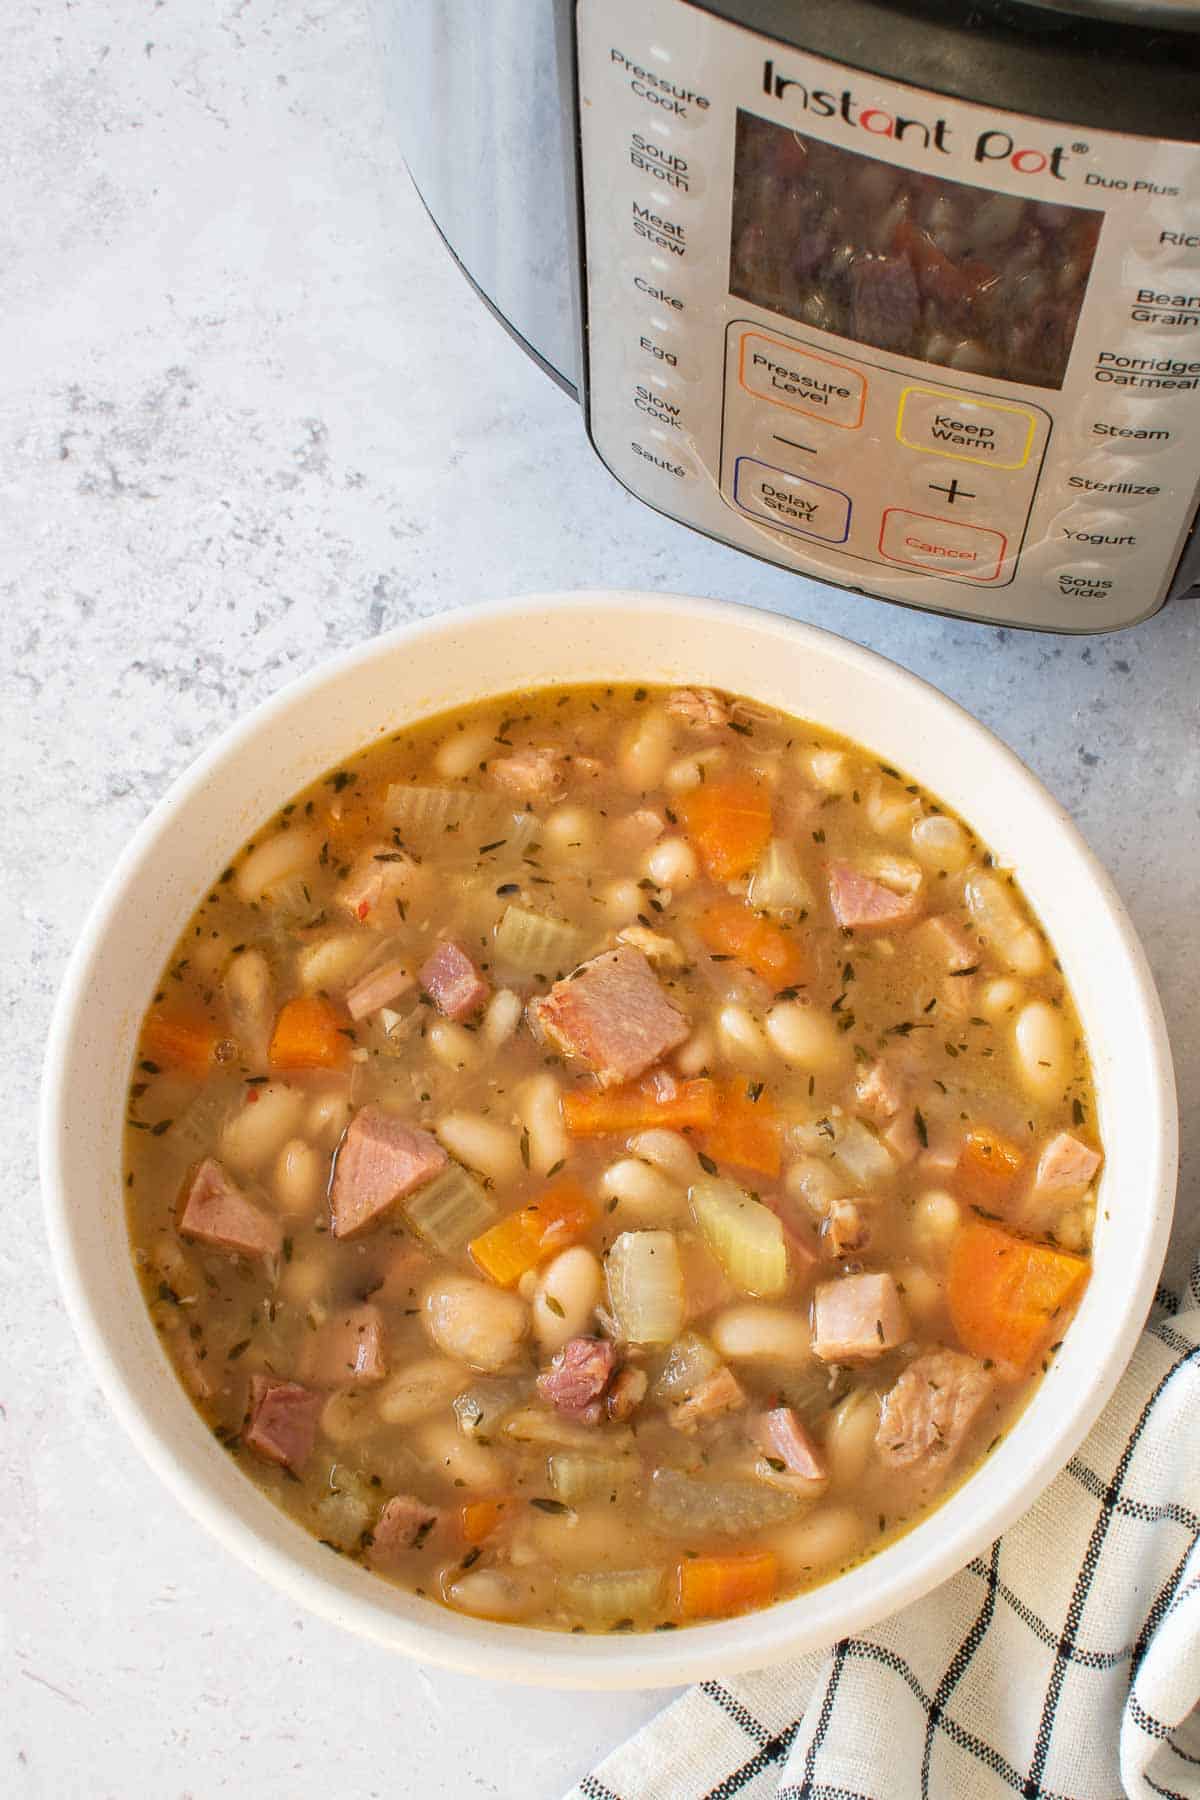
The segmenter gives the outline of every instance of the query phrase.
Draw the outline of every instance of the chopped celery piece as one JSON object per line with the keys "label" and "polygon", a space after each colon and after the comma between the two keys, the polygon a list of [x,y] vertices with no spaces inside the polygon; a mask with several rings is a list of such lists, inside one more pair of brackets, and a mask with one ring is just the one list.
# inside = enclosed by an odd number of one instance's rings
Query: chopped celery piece
{"label": "chopped celery piece", "polygon": [[664,1571],[659,1568],[621,1571],[604,1570],[560,1575],[557,1589],[559,1600],[580,1617],[601,1623],[628,1619],[636,1623],[661,1606],[664,1584]]}
{"label": "chopped celery piece", "polygon": [[563,921],[540,914],[520,905],[508,905],[495,930],[495,956],[505,966],[528,975],[550,976],[569,969],[577,961],[581,945],[581,934]]}
{"label": "chopped celery piece", "polygon": [[633,1458],[618,1459],[597,1455],[579,1454],[564,1450],[551,1455],[548,1460],[549,1476],[556,1495],[568,1504],[574,1505],[580,1501],[599,1496],[607,1497],[629,1483],[635,1471],[635,1463]]}
{"label": "chopped celery piece", "polygon": [[526,1404],[533,1395],[533,1378],[528,1375],[492,1379],[480,1378],[459,1393],[453,1401],[453,1408],[461,1431],[468,1436],[481,1435],[490,1436],[504,1417]]}
{"label": "chopped celery piece", "polygon": [[330,1470],[329,1491],[316,1507],[322,1535],[343,1550],[354,1548],[373,1519],[377,1500],[365,1478],[345,1465],[337,1464]]}
{"label": "chopped celery piece", "polygon": [[[225,1116],[234,1098],[234,1090],[228,1087],[205,1087],[174,1121],[168,1141],[172,1149],[193,1161],[209,1154],[215,1141],[219,1139]],[[239,1104],[245,1094],[243,1090],[238,1095]]]}
{"label": "chopped celery piece", "polygon": [[833,1157],[839,1168],[861,1187],[866,1188],[893,1175],[896,1166],[889,1152],[867,1126],[857,1119],[851,1119],[844,1122],[836,1138]]}
{"label": "chopped celery piece", "polygon": [[322,912],[322,902],[315,894],[311,875],[293,871],[264,890],[262,901],[272,909],[276,921],[298,926],[310,924]]}
{"label": "chopped celery piece", "polygon": [[607,1258],[607,1274],[610,1305],[623,1337],[633,1344],[666,1344],[677,1336],[684,1322],[685,1302],[682,1272],[674,1234],[665,1230],[623,1232],[612,1245]]}
{"label": "chopped celery piece", "polygon": [[476,1179],[457,1163],[451,1162],[437,1177],[404,1202],[403,1210],[411,1226],[431,1248],[443,1254],[450,1254],[460,1249],[490,1223],[497,1209]]}
{"label": "chopped celery piece", "polygon": [[690,1192],[691,1203],[704,1235],[730,1281],[743,1293],[763,1297],[778,1295],[786,1288],[788,1276],[786,1241],[782,1224],[776,1215],[729,1180],[710,1179],[695,1183]]}
{"label": "chopped celery piece", "polygon": [[687,1332],[672,1344],[667,1361],[654,1386],[654,1397],[675,1401],[682,1400],[720,1367],[720,1359],[712,1346],[694,1332]]}
{"label": "chopped celery piece", "polygon": [[803,1501],[792,1493],[771,1489],[754,1480],[710,1480],[662,1466],[653,1475],[646,1509],[650,1524],[667,1532],[712,1532],[735,1536],[782,1522],[796,1513]]}
{"label": "chopped celery piece", "polygon": [[[575,1448],[585,1454],[596,1452],[596,1427],[581,1424],[558,1413],[535,1407],[528,1407],[508,1417],[503,1424],[504,1435],[514,1441]],[[610,1451],[631,1449],[634,1441],[632,1430],[610,1427],[605,1428],[604,1438],[605,1448]]]}
{"label": "chopped celery piece", "polygon": [[448,831],[461,832],[494,818],[494,805],[487,795],[464,788],[427,787],[400,783],[389,785],[383,808],[383,817],[402,833],[413,837],[432,838]]}
{"label": "chopped celery piece", "polygon": [[814,903],[812,888],[803,872],[795,847],[784,839],[774,838],[768,844],[750,881],[747,897],[750,905],[757,910],[768,912],[811,909]]}

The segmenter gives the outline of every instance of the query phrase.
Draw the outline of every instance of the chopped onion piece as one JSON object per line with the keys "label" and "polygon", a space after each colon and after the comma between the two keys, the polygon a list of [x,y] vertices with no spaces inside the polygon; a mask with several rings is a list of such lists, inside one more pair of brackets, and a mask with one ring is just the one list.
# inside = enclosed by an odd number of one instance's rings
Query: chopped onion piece
{"label": "chopped onion piece", "polygon": [[799,1496],[771,1489],[754,1480],[709,1480],[660,1466],[653,1474],[647,1505],[648,1520],[655,1528],[668,1532],[702,1531],[736,1536],[790,1519],[803,1503]]}
{"label": "chopped onion piece", "polygon": [[691,1206],[707,1240],[732,1284],[744,1293],[760,1296],[778,1295],[785,1289],[788,1277],[786,1240],[782,1223],[775,1214],[732,1182],[714,1179],[697,1182],[690,1191]]}
{"label": "chopped onion piece", "polygon": [[575,1614],[599,1623],[628,1619],[636,1622],[661,1605],[664,1585],[664,1571],[659,1568],[625,1571],[592,1571],[560,1576],[557,1589],[559,1600]]}
{"label": "chopped onion piece", "polygon": [[509,905],[495,929],[495,954],[497,961],[506,967],[527,975],[551,976],[572,967],[578,959],[582,943],[581,933],[565,922],[517,905]]}
{"label": "chopped onion piece", "polygon": [[609,1300],[622,1336],[633,1344],[669,1343],[680,1331],[686,1310],[682,1274],[676,1242],[672,1232],[661,1230],[623,1232],[612,1245],[607,1260]]}
{"label": "chopped onion piece", "polygon": [[672,1344],[666,1364],[656,1382],[653,1390],[655,1398],[674,1400],[682,1400],[720,1367],[720,1358],[710,1345],[695,1332],[687,1332]]}
{"label": "chopped onion piece", "polygon": [[564,1450],[551,1455],[548,1460],[549,1476],[556,1495],[569,1505],[597,1496],[608,1497],[630,1482],[637,1466],[633,1458],[622,1459],[582,1454]]}
{"label": "chopped onion piece", "polygon": [[813,890],[803,872],[794,846],[785,840],[776,838],[769,842],[749,883],[747,898],[753,908],[767,912],[779,912],[789,909],[811,909],[814,904]]}
{"label": "chopped onion piece", "polygon": [[838,1134],[833,1153],[834,1159],[843,1172],[861,1187],[866,1188],[891,1176],[896,1166],[889,1152],[869,1128],[857,1119],[847,1119]]}

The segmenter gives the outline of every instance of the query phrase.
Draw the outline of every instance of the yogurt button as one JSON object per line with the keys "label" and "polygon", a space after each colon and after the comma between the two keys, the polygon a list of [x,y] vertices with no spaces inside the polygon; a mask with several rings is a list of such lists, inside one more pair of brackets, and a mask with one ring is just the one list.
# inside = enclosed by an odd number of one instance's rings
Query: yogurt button
{"label": "yogurt button", "polygon": [[1122,558],[1134,552],[1143,542],[1144,533],[1138,523],[1123,513],[1110,509],[1101,510],[1085,502],[1068,508],[1054,519],[1049,539],[1051,545],[1061,549],[1065,544],[1071,554],[1089,558],[1098,554],[1107,559]]}

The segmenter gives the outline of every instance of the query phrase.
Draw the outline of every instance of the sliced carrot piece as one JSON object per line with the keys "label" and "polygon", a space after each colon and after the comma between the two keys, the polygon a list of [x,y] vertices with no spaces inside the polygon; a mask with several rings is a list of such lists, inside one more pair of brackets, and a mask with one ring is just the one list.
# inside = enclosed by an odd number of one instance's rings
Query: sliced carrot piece
{"label": "sliced carrot piece", "polygon": [[484,1499],[464,1505],[460,1510],[460,1524],[462,1537],[470,1545],[482,1544],[499,1527],[509,1509],[509,1502],[503,1499]]}
{"label": "sliced carrot piece", "polygon": [[277,1016],[268,1052],[270,1065],[279,1069],[335,1068],[344,1065],[351,1045],[341,1029],[341,1016],[329,1002],[317,996],[303,996],[287,1001]]}
{"label": "sliced carrot piece", "polygon": [[157,1063],[182,1070],[197,1077],[203,1076],[209,1068],[217,1039],[216,1030],[203,1018],[151,1014],[146,1020],[141,1039],[141,1054]]}
{"label": "sliced carrot piece", "polygon": [[723,1616],[766,1605],[774,1598],[778,1583],[778,1559],[771,1551],[726,1554],[682,1559],[678,1567],[677,1614],[684,1619]]}
{"label": "sliced carrot piece", "polygon": [[1072,1312],[1088,1281],[1088,1260],[1019,1236],[982,1219],[968,1222],[958,1233],[950,1255],[947,1296],[950,1318],[965,1349],[1023,1373],[1049,1344],[1062,1336]]}
{"label": "sliced carrot piece", "polygon": [[717,1096],[714,1082],[703,1078],[671,1083],[649,1074],[637,1082],[602,1091],[598,1089],[576,1089],[565,1094],[561,1105],[567,1130],[574,1136],[594,1136],[632,1132],[661,1126],[678,1130],[710,1127],[716,1119]]}
{"label": "sliced carrot piece", "polygon": [[678,806],[686,832],[709,874],[722,881],[747,874],[756,865],[771,836],[771,803],[769,789],[748,776],[742,775],[703,783],[686,795]]}
{"label": "sliced carrot piece", "polygon": [[704,1136],[704,1149],[711,1158],[773,1177],[779,1174],[781,1163],[779,1124],[777,1111],[771,1099],[759,1089],[758,1098],[753,1098],[754,1084],[748,1084],[743,1076],[719,1083],[716,1122]]}
{"label": "sliced carrot piece", "polygon": [[695,922],[696,933],[709,951],[735,957],[776,989],[786,988],[804,979],[808,972],[808,960],[803,944],[795,933],[776,926],[735,897],[727,897],[707,908]]}
{"label": "sliced carrot piece", "polygon": [[576,1181],[568,1177],[545,1190],[539,1199],[523,1206],[470,1242],[468,1250],[481,1271],[502,1287],[514,1288],[521,1276],[586,1235],[597,1218],[597,1208]]}
{"label": "sliced carrot piece", "polygon": [[989,1127],[979,1127],[966,1134],[957,1163],[957,1174],[968,1185],[996,1197],[1002,1197],[1012,1185],[1024,1162],[1024,1154],[1018,1146]]}

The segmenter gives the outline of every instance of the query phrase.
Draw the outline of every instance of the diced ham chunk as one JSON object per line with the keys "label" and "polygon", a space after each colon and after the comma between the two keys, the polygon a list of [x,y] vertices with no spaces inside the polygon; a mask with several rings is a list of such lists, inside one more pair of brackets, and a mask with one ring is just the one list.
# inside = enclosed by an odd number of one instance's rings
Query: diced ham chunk
{"label": "diced ham chunk", "polygon": [[279,1255],[282,1245],[283,1232],[280,1221],[249,1199],[231,1178],[217,1159],[209,1156],[200,1164],[192,1178],[178,1222],[180,1233],[216,1248],[250,1257]]}
{"label": "diced ham chunk", "polygon": [[1062,1131],[1045,1145],[1038,1160],[1034,1184],[1034,1197],[1039,1200],[1065,1203],[1079,1199],[1090,1185],[1101,1163],[1101,1155],[1068,1132]]}
{"label": "diced ham chunk", "polygon": [[937,915],[926,920],[920,928],[920,939],[923,946],[951,974],[958,975],[977,966],[980,960],[979,948],[968,937],[958,922],[948,915]]}
{"label": "diced ham chunk", "polygon": [[691,730],[706,731],[728,725],[731,716],[728,708],[711,688],[684,688],[673,691],[668,698],[666,705],[667,712],[683,721]]}
{"label": "diced ham chunk", "polygon": [[246,1446],[267,1460],[296,1471],[302,1467],[312,1450],[324,1396],[298,1383],[278,1380],[262,1374],[254,1374],[250,1383],[248,1420],[243,1435]]}
{"label": "diced ham chunk", "polygon": [[548,747],[524,749],[511,756],[497,759],[490,764],[489,773],[494,783],[506,791],[528,799],[547,800],[559,797],[564,789],[561,751]]}
{"label": "diced ham chunk", "polygon": [[882,1060],[878,1060],[856,1075],[856,1111],[876,1125],[881,1127],[889,1123],[899,1112],[905,1101],[906,1086],[894,1069]]}
{"label": "diced ham chunk", "polygon": [[687,1017],[668,999],[644,954],[628,945],[585,961],[572,975],[555,983],[545,998],[531,1002],[529,1010],[534,1025],[555,1048],[590,1065],[603,1087],[635,1079],[684,1041],[691,1029]]}
{"label": "diced ham chunk", "polygon": [[881,1461],[890,1468],[912,1470],[948,1466],[959,1453],[973,1422],[993,1390],[993,1377],[974,1357],[944,1348],[924,1353],[910,1364],[884,1399],[875,1441]]}
{"label": "diced ham chunk", "polygon": [[827,1481],[828,1472],[824,1458],[804,1425],[790,1406],[776,1407],[762,1415],[754,1422],[753,1439],[767,1455],[783,1462],[787,1471],[814,1483]]}
{"label": "diced ham chunk", "polygon": [[391,961],[370,973],[352,987],[346,995],[346,1005],[352,1019],[358,1021],[391,1004],[413,986],[412,972],[404,962]]}
{"label": "diced ham chunk", "polygon": [[385,841],[371,845],[362,851],[335,895],[336,903],[359,922],[365,922],[382,907],[386,907],[390,916],[388,922],[394,925],[396,921],[394,901],[409,896],[419,866],[415,860]]}
{"label": "diced ham chunk", "polygon": [[330,1202],[333,1236],[344,1239],[374,1224],[394,1203],[422,1187],[446,1165],[447,1154],[431,1134],[408,1126],[378,1106],[365,1106],[355,1115],[337,1153]]}
{"label": "diced ham chunk", "polygon": [[438,1509],[410,1495],[395,1495],[385,1504],[372,1531],[372,1541],[366,1557],[372,1565],[385,1567],[397,1560],[400,1555],[424,1542],[439,1522],[441,1515]]}
{"label": "diced ham chunk", "polygon": [[369,1385],[382,1379],[387,1373],[384,1322],[378,1306],[367,1303],[333,1315],[305,1343],[302,1371],[307,1379],[321,1386],[334,1387]]}
{"label": "diced ham chunk", "polygon": [[563,1414],[589,1424],[598,1422],[601,1414],[601,1399],[613,1374],[616,1358],[615,1346],[607,1340],[585,1337],[570,1339],[554,1358],[550,1368],[537,1378],[538,1394]]}
{"label": "diced ham chunk", "polygon": [[863,1206],[852,1200],[837,1199],[832,1202],[822,1228],[822,1248],[827,1256],[838,1259],[862,1252],[870,1245],[872,1234],[871,1221]]}
{"label": "diced ham chunk", "polygon": [[648,1377],[644,1369],[628,1366],[620,1371],[613,1380],[607,1398],[607,1410],[609,1418],[616,1422],[622,1422],[631,1417],[644,1398],[648,1388]]}
{"label": "diced ham chunk", "polygon": [[850,864],[835,860],[830,862],[828,872],[830,904],[838,924],[846,928],[885,930],[906,925],[916,916],[920,905],[918,892],[899,892],[853,868]]}
{"label": "diced ham chunk", "polygon": [[490,996],[490,985],[479,972],[468,953],[456,941],[448,940],[441,943],[423,965],[418,978],[422,988],[430,997],[441,1014],[450,1020],[463,1021],[477,1013]]}
{"label": "diced ham chunk", "polygon": [[681,1403],[675,1407],[670,1416],[672,1425],[686,1433],[694,1432],[701,1424],[740,1408],[746,1404],[746,1395],[733,1373],[723,1365],[698,1384]]}
{"label": "diced ham chunk", "polygon": [[908,1321],[893,1277],[886,1273],[863,1273],[820,1284],[815,1291],[813,1303],[813,1352],[825,1362],[871,1359],[885,1354],[908,1336]]}

